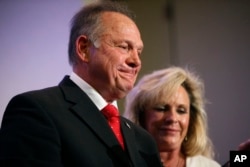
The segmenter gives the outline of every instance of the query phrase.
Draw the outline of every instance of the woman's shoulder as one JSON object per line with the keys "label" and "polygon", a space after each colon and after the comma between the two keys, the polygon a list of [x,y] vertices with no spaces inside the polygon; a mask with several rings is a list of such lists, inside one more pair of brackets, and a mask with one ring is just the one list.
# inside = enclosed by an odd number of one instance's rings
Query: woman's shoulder
{"label": "woman's shoulder", "polygon": [[210,159],[204,156],[200,155],[195,155],[197,156],[189,157],[187,159],[187,163],[186,161],[187,167],[221,167],[221,165],[219,163],[212,159]]}

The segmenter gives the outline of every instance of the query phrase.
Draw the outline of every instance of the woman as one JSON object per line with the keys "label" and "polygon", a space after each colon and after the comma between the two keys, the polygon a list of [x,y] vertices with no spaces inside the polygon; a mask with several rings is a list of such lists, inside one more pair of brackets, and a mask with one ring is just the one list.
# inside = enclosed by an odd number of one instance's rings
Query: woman
{"label": "woman", "polygon": [[170,67],[170,68],[159,70],[143,77],[127,96],[124,116],[128,118],[145,129],[153,136],[157,143],[162,163],[164,167],[217,167],[221,166],[217,162],[213,160],[213,148],[212,143],[208,136],[207,129],[207,117],[204,105],[204,89],[203,82],[193,73],[178,67]]}

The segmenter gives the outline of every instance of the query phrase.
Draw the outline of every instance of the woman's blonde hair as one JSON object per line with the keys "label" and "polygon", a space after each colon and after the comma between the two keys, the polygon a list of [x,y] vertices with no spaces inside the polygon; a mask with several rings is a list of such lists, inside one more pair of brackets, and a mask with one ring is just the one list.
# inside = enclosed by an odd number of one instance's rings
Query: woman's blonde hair
{"label": "woman's blonde hair", "polygon": [[186,136],[187,140],[183,141],[182,146],[182,151],[184,155],[189,156],[199,155],[203,155],[212,159],[214,155],[212,142],[208,136],[207,121],[207,115],[205,109],[204,89],[204,85],[200,78],[193,72],[189,70],[178,67],[171,67],[165,69],[159,70],[152,73],[144,76],[130,92],[127,96],[126,99],[124,116],[131,120],[137,124],[143,127],[143,113],[147,108],[156,104],[163,98],[166,99],[170,99],[180,86],[183,86],[188,93],[190,100],[190,121],[188,131]]}

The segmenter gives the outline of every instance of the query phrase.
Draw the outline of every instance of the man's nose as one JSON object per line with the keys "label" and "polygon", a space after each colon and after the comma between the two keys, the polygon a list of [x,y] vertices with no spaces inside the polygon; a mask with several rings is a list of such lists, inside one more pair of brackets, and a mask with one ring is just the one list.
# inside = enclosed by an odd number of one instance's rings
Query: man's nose
{"label": "man's nose", "polygon": [[141,58],[140,60],[139,54],[137,50],[131,50],[130,55],[127,61],[127,63],[130,67],[134,68],[139,67],[141,67]]}

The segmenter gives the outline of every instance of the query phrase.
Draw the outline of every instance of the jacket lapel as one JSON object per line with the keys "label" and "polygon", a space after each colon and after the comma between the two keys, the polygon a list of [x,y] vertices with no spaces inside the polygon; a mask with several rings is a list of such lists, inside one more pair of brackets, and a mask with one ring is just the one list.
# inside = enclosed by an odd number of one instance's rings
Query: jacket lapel
{"label": "jacket lapel", "polygon": [[60,86],[65,96],[66,101],[73,103],[71,110],[73,112],[77,114],[81,120],[85,122],[88,126],[99,138],[101,140],[109,147],[111,148],[115,145],[119,145],[119,144],[114,135],[112,131],[108,125],[104,116],[103,116],[95,105],[85,93],[76,85],[70,80],[68,76],[66,76],[60,84]]}
{"label": "jacket lapel", "polygon": [[107,144],[108,147],[112,147],[115,145],[119,145],[119,144],[114,135],[112,131],[108,125],[106,120],[105,118],[96,107],[95,105],[91,105],[90,103],[85,104],[84,102],[80,102],[72,108],[73,112],[75,112],[85,123],[89,125],[89,126],[96,135],[99,136],[100,140],[104,140],[102,141]]}

